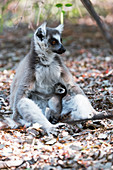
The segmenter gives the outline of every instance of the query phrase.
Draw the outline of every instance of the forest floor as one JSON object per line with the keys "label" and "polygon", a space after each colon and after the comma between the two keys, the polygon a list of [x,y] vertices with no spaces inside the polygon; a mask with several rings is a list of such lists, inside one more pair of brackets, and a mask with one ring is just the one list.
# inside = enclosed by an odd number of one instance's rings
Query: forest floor
{"label": "forest floor", "polygon": [[[56,136],[52,135],[48,136],[39,128],[36,127],[28,128],[23,127],[19,129],[11,129],[8,127],[3,126],[2,122],[3,116],[11,115],[9,103],[10,85],[14,76],[18,62],[27,54],[29,50],[32,33],[26,26],[22,26],[18,29],[4,30],[3,35],[0,35],[0,121],[0,169],[29,169],[61,170],[62,169],[86,169],[91,170],[104,169],[108,170],[113,169],[113,119],[108,119],[93,121],[88,121],[81,124],[81,126],[71,126],[66,124],[62,127],[58,129],[58,135]],[[108,113],[113,113],[113,55],[109,46],[103,38],[95,24],[90,25],[82,24],[76,25],[66,24],[63,36],[63,41],[67,51],[62,57],[73,75],[74,79],[78,83],[90,100],[94,108],[98,111],[104,111]]]}

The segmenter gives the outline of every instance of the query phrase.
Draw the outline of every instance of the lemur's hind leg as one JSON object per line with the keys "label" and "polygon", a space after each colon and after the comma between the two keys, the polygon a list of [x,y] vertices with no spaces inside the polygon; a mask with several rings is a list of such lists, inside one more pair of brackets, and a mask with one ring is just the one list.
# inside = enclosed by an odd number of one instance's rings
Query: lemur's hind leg
{"label": "lemur's hind leg", "polygon": [[75,95],[77,96],[65,96],[63,100],[63,108],[61,114],[61,118],[59,119],[64,119],[60,121],[65,122],[67,123],[72,121],[73,122],[74,120],[78,120],[92,118],[94,115],[99,114],[95,111],[97,110],[94,110],[90,103],[88,99],[85,95],[79,94]]}
{"label": "lemur's hind leg", "polygon": [[32,124],[34,123],[38,123],[49,133],[52,129],[53,126],[55,126],[51,124],[43,114],[41,109],[30,99],[26,98],[22,98],[18,103],[17,105],[17,109],[22,118],[27,122],[31,122]]}

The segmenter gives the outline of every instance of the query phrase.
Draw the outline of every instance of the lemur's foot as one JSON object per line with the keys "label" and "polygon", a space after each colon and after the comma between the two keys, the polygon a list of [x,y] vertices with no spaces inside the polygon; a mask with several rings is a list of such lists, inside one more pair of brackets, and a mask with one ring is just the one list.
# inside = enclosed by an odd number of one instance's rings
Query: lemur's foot
{"label": "lemur's foot", "polygon": [[48,135],[52,134],[56,136],[58,136],[59,131],[59,127],[60,128],[64,126],[66,125],[63,123],[57,123],[56,125],[52,125],[51,127],[46,130]]}

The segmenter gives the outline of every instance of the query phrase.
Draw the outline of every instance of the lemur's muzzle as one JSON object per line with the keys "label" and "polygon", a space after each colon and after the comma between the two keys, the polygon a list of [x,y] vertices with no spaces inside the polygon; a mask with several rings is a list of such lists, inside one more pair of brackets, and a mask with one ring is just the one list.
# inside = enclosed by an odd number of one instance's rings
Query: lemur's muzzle
{"label": "lemur's muzzle", "polygon": [[55,53],[60,54],[64,53],[66,50],[62,44],[59,46],[61,47],[56,50],[54,50]]}
{"label": "lemur's muzzle", "polygon": [[62,44],[61,47],[58,51],[60,55],[61,54],[65,52],[66,50]]}

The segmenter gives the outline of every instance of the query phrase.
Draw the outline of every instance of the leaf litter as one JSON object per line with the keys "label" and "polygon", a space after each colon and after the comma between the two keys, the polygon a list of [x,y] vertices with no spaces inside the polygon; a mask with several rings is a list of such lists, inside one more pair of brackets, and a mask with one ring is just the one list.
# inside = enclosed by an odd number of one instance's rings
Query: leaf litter
{"label": "leaf litter", "polygon": [[[15,69],[17,64],[24,56],[28,52],[30,41],[29,37],[30,31],[25,27],[13,32],[4,32],[3,38],[0,41],[1,45],[0,64],[0,131],[0,169],[43,169],[47,170],[76,169],[113,169],[113,119],[108,119],[93,121],[89,121],[73,126],[65,124],[63,127],[59,128],[56,136],[52,135],[47,136],[38,124],[34,125],[30,128],[22,127],[18,129],[12,129],[2,122],[4,116],[6,117],[11,116],[12,111],[10,109],[9,100],[10,86],[15,73]],[[103,39],[95,26],[77,25],[75,30],[75,25],[67,25],[64,34],[64,43],[68,50],[63,56],[65,63],[69,68],[72,73],[75,80],[84,91],[90,100],[94,108],[98,111],[105,111],[108,113],[113,113],[113,68],[113,56],[109,47]]]}

